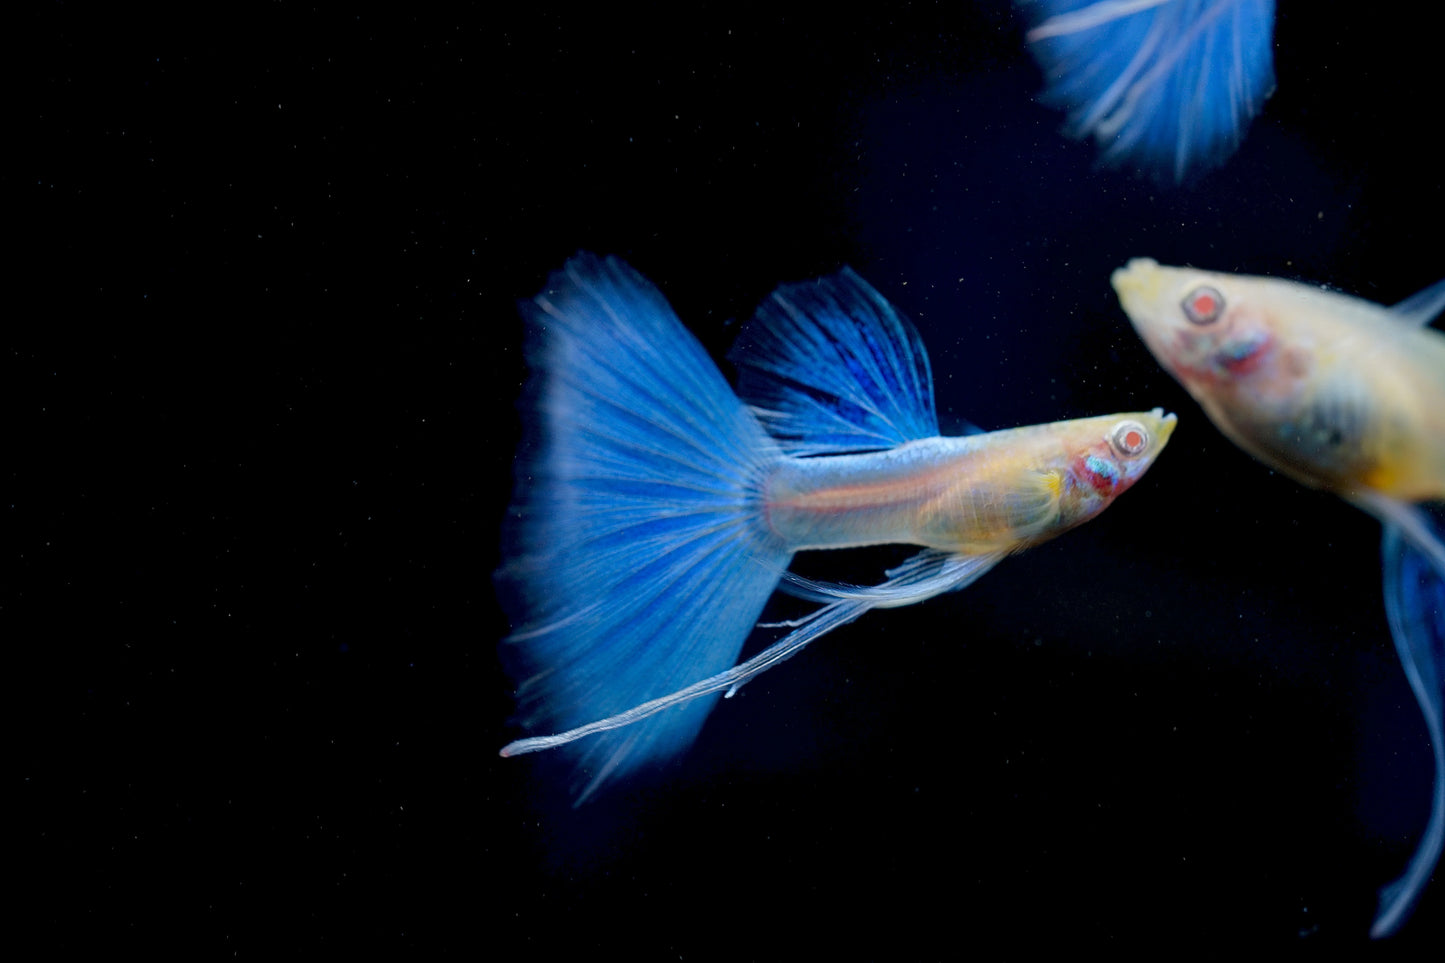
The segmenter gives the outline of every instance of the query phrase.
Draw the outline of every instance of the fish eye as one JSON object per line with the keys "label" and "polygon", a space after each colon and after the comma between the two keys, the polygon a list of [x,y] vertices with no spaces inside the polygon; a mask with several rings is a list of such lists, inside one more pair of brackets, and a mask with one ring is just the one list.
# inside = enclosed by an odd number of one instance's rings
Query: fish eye
{"label": "fish eye", "polygon": [[1181,308],[1189,321],[1198,325],[1210,324],[1220,317],[1225,307],[1225,300],[1222,294],[1213,286],[1203,285],[1192,290],[1181,303]]}
{"label": "fish eye", "polygon": [[1149,437],[1147,430],[1140,423],[1133,421],[1123,421],[1116,426],[1110,436],[1110,441],[1112,445],[1120,454],[1128,456],[1138,455],[1148,447]]}

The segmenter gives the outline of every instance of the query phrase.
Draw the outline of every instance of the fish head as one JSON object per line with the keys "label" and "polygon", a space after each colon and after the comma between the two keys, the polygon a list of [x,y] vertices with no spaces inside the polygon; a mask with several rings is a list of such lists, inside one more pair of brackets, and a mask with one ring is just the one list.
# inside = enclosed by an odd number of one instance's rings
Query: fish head
{"label": "fish head", "polygon": [[1072,526],[1094,516],[1142,477],[1169,441],[1177,421],[1175,415],[1157,408],[1147,412],[1132,412],[1081,419],[1070,424],[1070,457],[1069,472],[1073,482],[1069,489],[1076,496],[1065,510],[1065,524]]}
{"label": "fish head", "polygon": [[1180,382],[1224,434],[1253,456],[1297,476],[1298,453],[1287,449],[1321,364],[1317,323],[1303,299],[1312,295],[1306,286],[1276,279],[1163,266],[1141,257],[1114,272],[1111,280],[1126,314],[1158,362]]}
{"label": "fish head", "polygon": [[1261,283],[1264,279],[1160,265],[1151,259],[1137,258],[1114,272],[1111,281],[1126,314],[1156,359],[1205,407],[1231,394],[1247,390],[1258,393],[1260,384],[1275,383],[1279,325],[1273,309],[1275,300]]}

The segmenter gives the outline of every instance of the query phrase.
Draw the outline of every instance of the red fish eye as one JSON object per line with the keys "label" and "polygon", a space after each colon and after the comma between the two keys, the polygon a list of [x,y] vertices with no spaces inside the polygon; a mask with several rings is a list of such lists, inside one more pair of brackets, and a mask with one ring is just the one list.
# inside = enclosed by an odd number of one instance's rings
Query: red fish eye
{"label": "red fish eye", "polygon": [[1183,312],[1190,322],[1201,325],[1211,323],[1219,318],[1224,309],[1225,301],[1223,295],[1215,288],[1205,285],[1195,289],[1186,296],[1181,305]]}
{"label": "red fish eye", "polygon": [[1127,421],[1119,424],[1114,430],[1111,436],[1112,445],[1122,454],[1129,455],[1136,455],[1144,451],[1148,443],[1148,435],[1144,427],[1136,422]]}

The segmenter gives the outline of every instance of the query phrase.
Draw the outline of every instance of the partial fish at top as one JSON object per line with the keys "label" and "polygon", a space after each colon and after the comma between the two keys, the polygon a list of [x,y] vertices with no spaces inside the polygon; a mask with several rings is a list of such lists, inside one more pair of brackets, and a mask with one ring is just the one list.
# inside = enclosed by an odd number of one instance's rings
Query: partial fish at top
{"label": "partial fish at top", "polygon": [[1306,485],[1331,491],[1378,518],[1384,526],[1385,601],[1395,644],[1426,722],[1434,753],[1435,779],[1430,820],[1405,875],[1383,890],[1372,935],[1386,936],[1403,924],[1438,860],[1445,837],[1445,732],[1441,732],[1445,677],[1445,545],[1435,513],[1445,501],[1445,336],[1425,325],[1445,308],[1445,280],[1391,309],[1318,287],[1282,280],[1160,266],[1151,259],[1135,259],[1112,276],[1121,304],[1156,359],[1180,381],[1225,435],[1259,460]]}
{"label": "partial fish at top", "polygon": [[[499,591],[517,629],[504,645],[526,724],[553,734],[517,740],[502,750],[508,756],[577,743],[583,800],[606,780],[680,752],[692,742],[718,697],[870,609],[911,604],[970,584],[1010,553],[1038,544],[1096,516],[1141,477],[1169,439],[1176,418],[1154,409],[957,437],[939,436],[928,357],[914,327],[852,271],[779,288],[743,329],[731,356],[739,369],[739,398],[653,286],[620,261],[580,254],[522,309],[528,323],[532,443],[520,454]],[[817,582],[786,571],[798,550],[909,543],[925,548],[872,588]],[[736,665],[742,646],[775,588],[823,604],[758,656]]]}
{"label": "partial fish at top", "polygon": [[1136,167],[1175,184],[1223,162],[1237,150],[1247,128],[1275,87],[1271,46],[1275,0],[1015,0],[1035,24],[1026,37],[1046,79],[1042,102],[1069,111],[1065,132],[1076,138],[1093,137],[1105,165]]}

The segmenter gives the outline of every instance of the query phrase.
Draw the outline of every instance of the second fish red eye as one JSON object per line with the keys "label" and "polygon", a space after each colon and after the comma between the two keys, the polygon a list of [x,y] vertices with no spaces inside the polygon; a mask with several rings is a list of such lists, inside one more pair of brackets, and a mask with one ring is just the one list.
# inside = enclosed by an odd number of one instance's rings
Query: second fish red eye
{"label": "second fish red eye", "polygon": [[1185,315],[1192,323],[1202,325],[1211,323],[1219,318],[1223,312],[1225,305],[1224,296],[1215,288],[1205,285],[1194,289],[1184,299],[1181,306]]}

